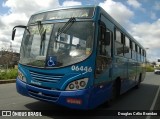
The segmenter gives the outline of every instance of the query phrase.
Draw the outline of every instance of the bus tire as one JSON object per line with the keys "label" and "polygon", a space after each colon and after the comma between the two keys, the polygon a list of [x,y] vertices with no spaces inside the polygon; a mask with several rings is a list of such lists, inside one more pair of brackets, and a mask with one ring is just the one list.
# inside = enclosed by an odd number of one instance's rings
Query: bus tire
{"label": "bus tire", "polygon": [[119,97],[120,95],[120,91],[121,83],[121,79],[119,78],[117,78],[114,83],[112,87],[112,93],[111,100],[113,100]]}
{"label": "bus tire", "polygon": [[107,106],[111,106],[114,100],[115,100],[119,97],[120,93],[121,80],[122,79],[118,78],[113,82],[112,88],[111,92],[112,90],[111,95],[110,99],[104,104],[107,104]]}
{"label": "bus tire", "polygon": [[140,86],[142,75],[142,73],[140,73],[138,81],[135,87],[137,90]]}

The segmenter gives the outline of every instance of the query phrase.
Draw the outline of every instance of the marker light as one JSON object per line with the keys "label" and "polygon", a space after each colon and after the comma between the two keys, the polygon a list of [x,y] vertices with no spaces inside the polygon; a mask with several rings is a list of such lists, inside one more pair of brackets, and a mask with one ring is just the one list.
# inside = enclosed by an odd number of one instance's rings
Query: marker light
{"label": "marker light", "polygon": [[67,98],[66,101],[68,103],[81,105],[82,103],[82,99],[71,98]]}
{"label": "marker light", "polygon": [[66,90],[71,90],[69,91],[73,90],[76,90],[83,89],[87,86],[88,80],[88,78],[82,78],[84,79],[77,80],[70,83],[68,85],[66,88]]}

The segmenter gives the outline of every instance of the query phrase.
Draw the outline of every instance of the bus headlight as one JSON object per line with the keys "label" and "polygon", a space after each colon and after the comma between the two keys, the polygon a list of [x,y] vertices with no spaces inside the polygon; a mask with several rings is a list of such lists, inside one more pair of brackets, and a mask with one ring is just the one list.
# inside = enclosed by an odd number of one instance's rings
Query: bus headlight
{"label": "bus headlight", "polygon": [[83,89],[87,86],[88,80],[88,78],[82,78],[84,79],[77,80],[70,83],[68,85],[66,88],[66,90],[71,90],[69,91],[73,90],[76,90]]}
{"label": "bus headlight", "polygon": [[19,70],[18,71],[18,79],[22,80],[20,81],[26,82],[26,79],[22,72]]}

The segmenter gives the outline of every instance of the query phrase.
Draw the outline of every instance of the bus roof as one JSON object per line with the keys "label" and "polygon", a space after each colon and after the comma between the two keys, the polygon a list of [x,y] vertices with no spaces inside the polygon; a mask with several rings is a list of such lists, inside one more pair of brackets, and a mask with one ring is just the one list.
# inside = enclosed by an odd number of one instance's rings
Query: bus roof
{"label": "bus roof", "polygon": [[45,10],[39,11],[33,14],[33,15],[41,13],[53,11],[57,10],[61,10],[73,8],[96,8],[98,6],[91,5],[87,5],[83,6],[85,5],[81,6],[83,5],[80,5],[76,6],[67,6],[61,7],[61,6],[57,8]]}

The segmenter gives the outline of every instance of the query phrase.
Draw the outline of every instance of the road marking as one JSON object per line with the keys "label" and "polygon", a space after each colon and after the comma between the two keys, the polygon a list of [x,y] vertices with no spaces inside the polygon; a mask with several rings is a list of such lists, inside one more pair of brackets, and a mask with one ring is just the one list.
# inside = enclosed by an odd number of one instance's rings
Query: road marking
{"label": "road marking", "polygon": [[[158,96],[158,95],[160,91],[160,85],[157,91],[156,95],[151,106],[150,110],[153,110],[155,106]],[[151,117],[152,116],[147,116],[146,119],[150,119]]]}

